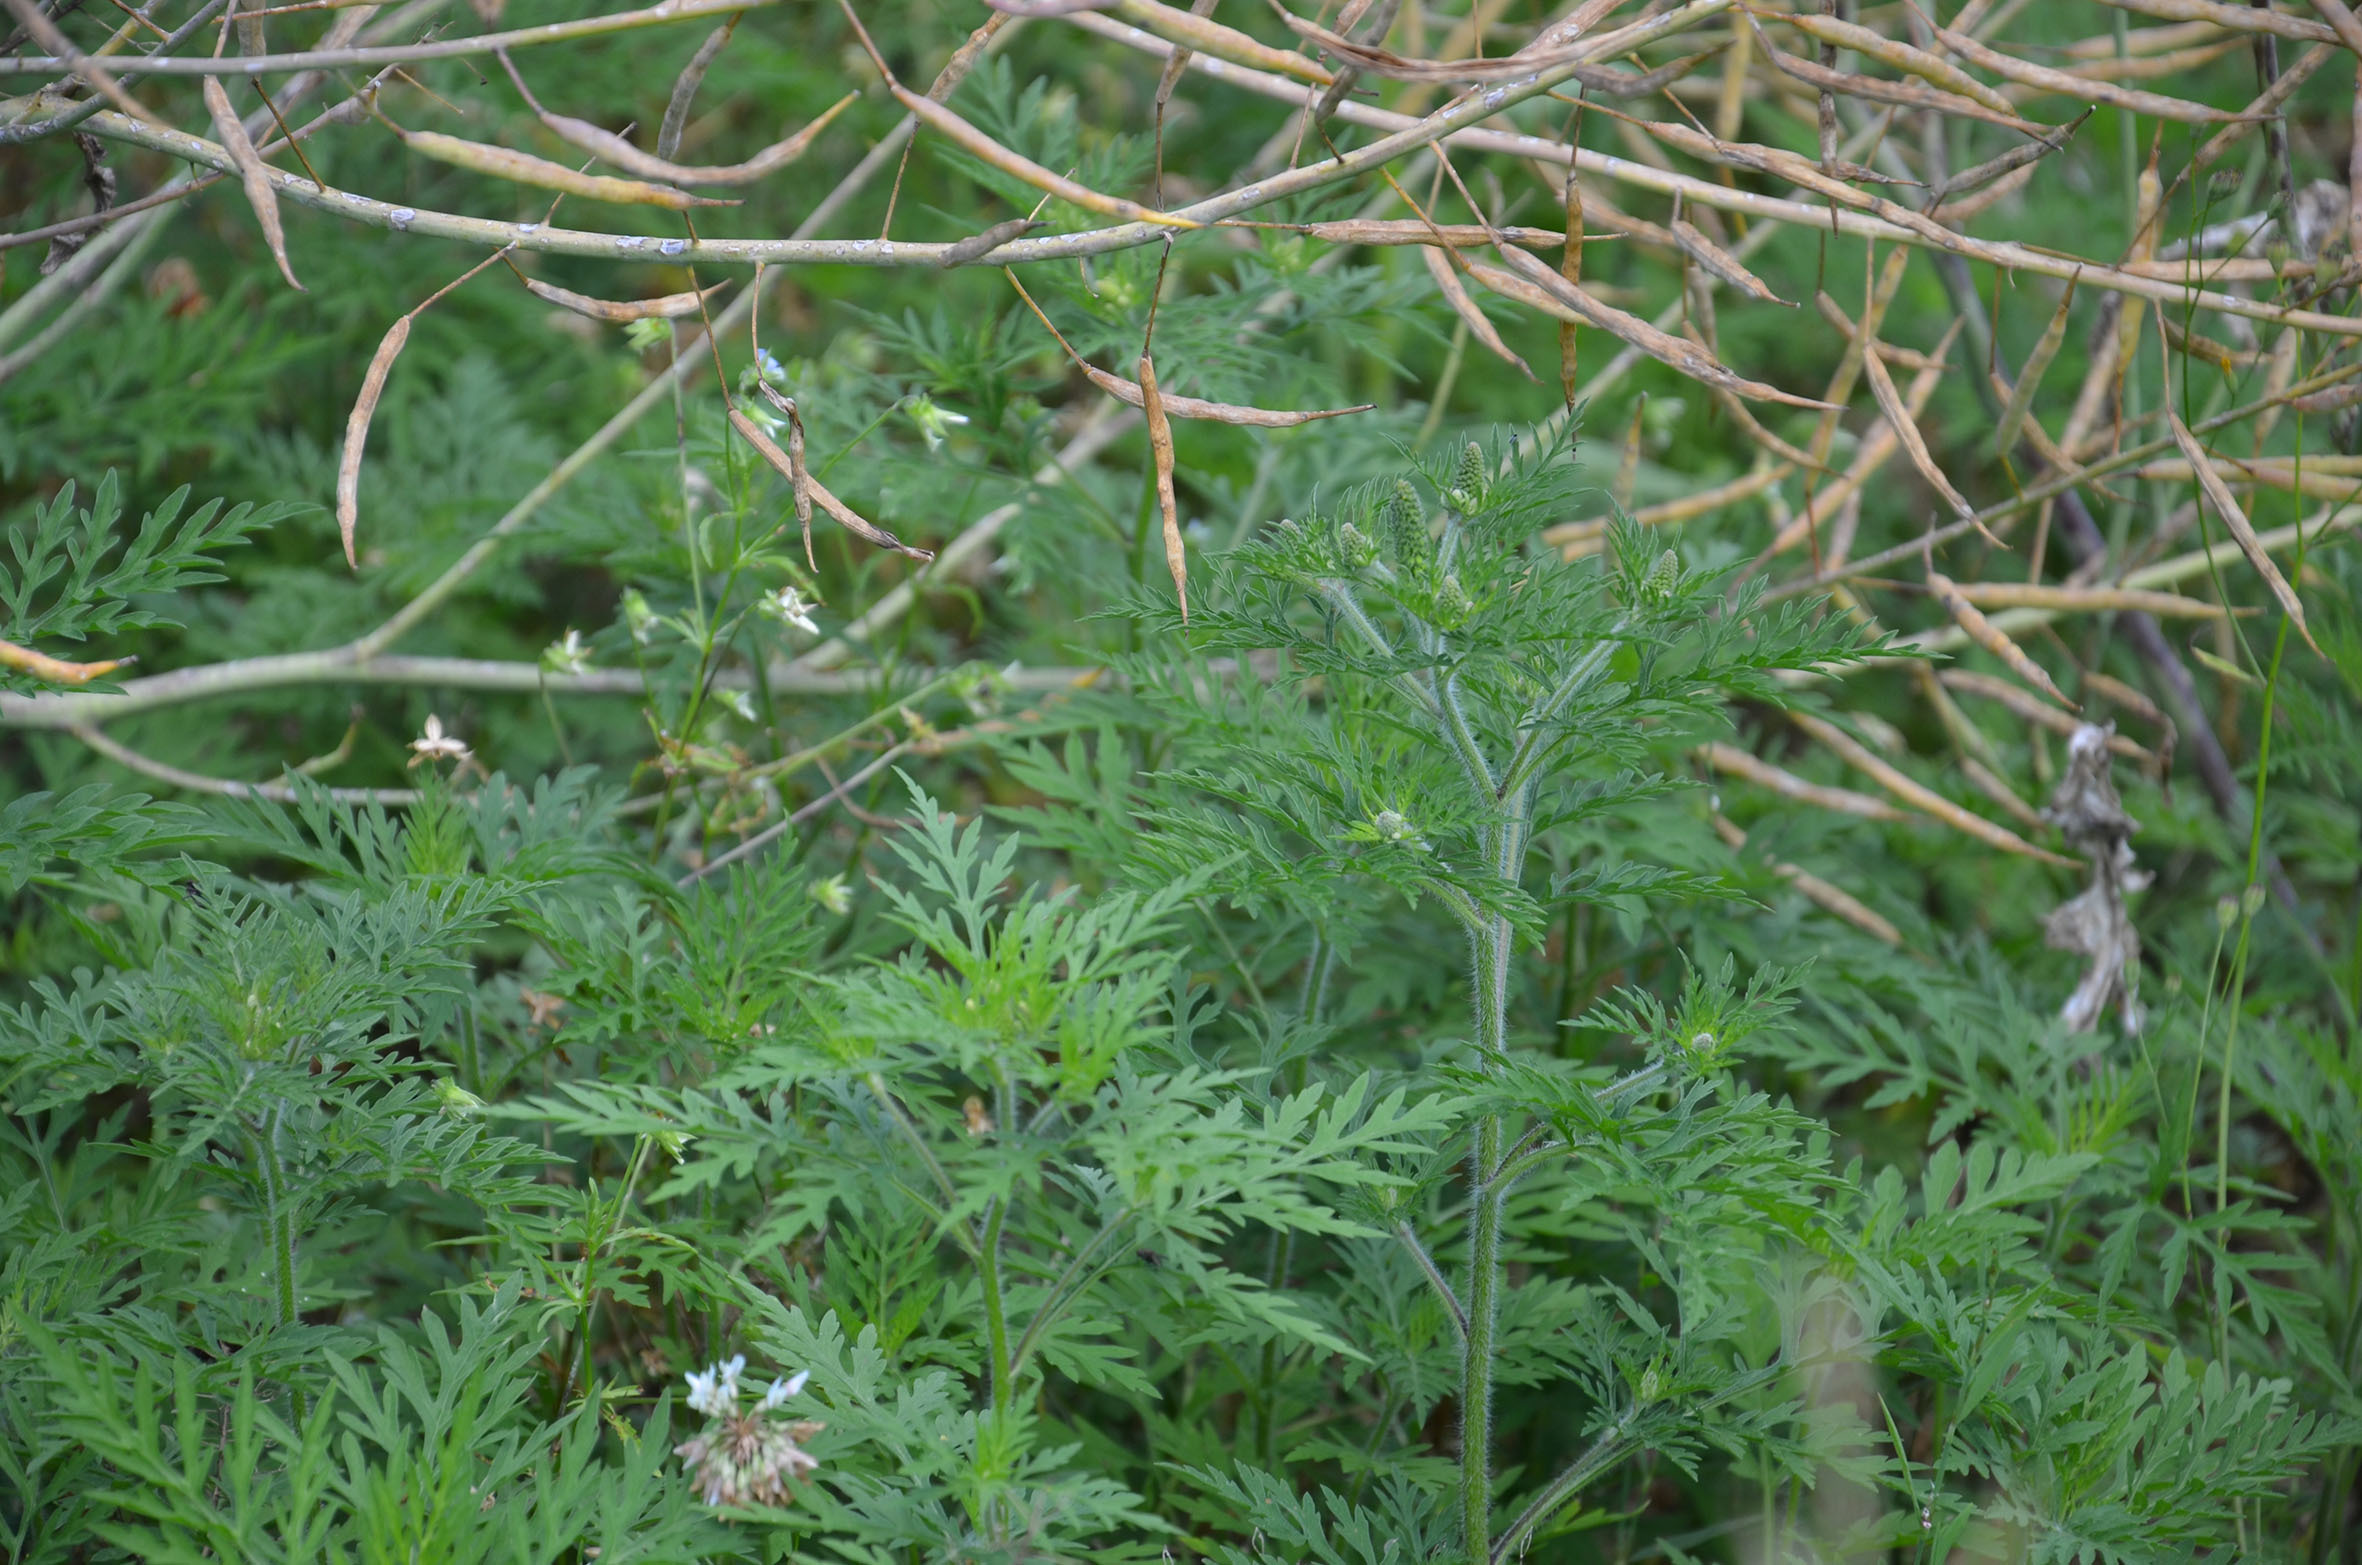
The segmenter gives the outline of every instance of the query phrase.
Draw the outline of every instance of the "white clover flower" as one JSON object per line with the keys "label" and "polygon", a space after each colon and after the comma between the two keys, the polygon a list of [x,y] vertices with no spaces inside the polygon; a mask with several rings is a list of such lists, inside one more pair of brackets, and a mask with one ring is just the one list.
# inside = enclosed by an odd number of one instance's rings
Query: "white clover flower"
{"label": "white clover flower", "polygon": [[409,745],[415,753],[409,764],[413,768],[424,762],[445,760],[466,761],[472,755],[469,746],[455,736],[446,734],[437,715],[430,713],[426,718],[422,736]]}
{"label": "white clover flower", "polygon": [[818,627],[810,613],[812,606],[793,585],[785,585],[761,599],[758,608],[768,617],[809,634],[818,634]]}
{"label": "white clover flower", "polygon": [[778,1505],[791,1498],[794,1485],[819,1467],[802,1445],[826,1426],[814,1420],[779,1421],[770,1416],[805,1388],[809,1370],[775,1381],[751,1409],[742,1407],[740,1380],[746,1360],[737,1356],[688,1377],[690,1408],[706,1415],[709,1422],[700,1434],[674,1448],[684,1458],[706,1504],[713,1507],[753,1504]]}
{"label": "white clover flower", "polygon": [[569,675],[580,675],[590,668],[590,649],[577,630],[569,628],[561,639],[551,644],[543,652],[541,660],[543,667],[550,672]]}

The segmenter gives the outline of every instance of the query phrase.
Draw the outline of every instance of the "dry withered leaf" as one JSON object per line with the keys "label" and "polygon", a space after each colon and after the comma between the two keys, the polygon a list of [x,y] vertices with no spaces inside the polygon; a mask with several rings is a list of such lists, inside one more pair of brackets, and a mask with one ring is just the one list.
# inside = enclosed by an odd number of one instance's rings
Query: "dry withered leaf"
{"label": "dry withered leaf", "polygon": [[2189,428],[2169,409],[2167,414],[2173,439],[2193,468],[2203,492],[2301,636],[2318,654],[2321,650],[2307,626],[2301,600],[2264,547],[2246,515]]}
{"label": "dry withered leaf", "polygon": [[0,640],[0,668],[6,668],[55,683],[81,685],[137,660],[130,657],[90,662],[77,662],[61,660],[5,640]]}
{"label": "dry withered leaf", "polygon": [[219,139],[239,174],[241,185],[270,251],[287,284],[298,291],[305,291],[291,270],[274,184],[219,79],[209,75],[203,78],[202,94]]}
{"label": "dry withered leaf", "polygon": [[1158,387],[1152,355],[1144,350],[1137,364],[1147,431],[1151,447],[1156,489],[1162,517],[1163,542],[1168,565],[1175,585],[1184,625],[1188,616],[1186,559],[1174,484],[1175,451],[1171,428]]}
{"label": "dry withered leaf", "polygon": [[698,196],[673,187],[639,180],[587,174],[570,167],[512,149],[475,142],[437,132],[400,132],[408,148],[435,160],[500,179],[613,204],[653,206],[671,210],[734,205],[734,201]]}
{"label": "dry withered leaf", "polygon": [[[924,562],[935,559],[933,551],[906,544],[889,532],[868,521],[831,493],[817,477],[807,474],[804,480],[813,501],[848,530],[872,545]],[[792,461],[760,426],[735,406],[728,413],[733,427],[774,469],[793,484],[803,464]]]}
{"label": "dry withered leaf", "polygon": [[696,314],[703,302],[728,284],[719,282],[701,291],[678,293],[630,301],[605,300],[577,293],[531,278],[525,278],[525,286],[538,297],[573,312],[596,320],[618,323],[649,319],[671,319]]}
{"label": "dry withered leaf", "polygon": [[2061,1017],[2071,1032],[2091,1032],[2110,1009],[2117,1010],[2126,1033],[2137,1034],[2143,1024],[2137,996],[2141,943],[2125,901],[2126,894],[2146,888],[2151,877],[2138,869],[2128,839],[2139,827],[2124,811],[2111,779],[2108,741],[2113,729],[2085,723],[2069,739],[2067,765],[2044,815],[2087,861],[2091,879],[2085,891],[2053,911],[2045,922],[2045,944],[2089,958],[2088,970],[2061,1009]]}
{"label": "dry withered leaf", "polygon": [[368,366],[360,392],[349,415],[345,443],[339,465],[336,489],[337,521],[348,566],[357,569],[356,536],[358,512],[358,484],[363,453],[371,423],[393,365],[410,336],[413,314],[405,314],[394,322],[381,341]]}

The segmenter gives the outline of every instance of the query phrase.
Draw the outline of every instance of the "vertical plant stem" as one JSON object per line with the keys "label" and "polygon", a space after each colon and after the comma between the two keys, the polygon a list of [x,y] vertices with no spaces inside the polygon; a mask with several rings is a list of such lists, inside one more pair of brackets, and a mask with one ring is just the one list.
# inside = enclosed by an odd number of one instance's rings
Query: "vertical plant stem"
{"label": "vertical plant stem", "polygon": [[1471,1157],[1472,1208],[1467,1330],[1464,1351],[1462,1397],[1461,1505],[1466,1555],[1470,1565],[1483,1565],[1490,1552],[1490,1480],[1489,1445],[1492,1393],[1491,1362],[1498,1301],[1501,1200],[1493,1178],[1500,1154],[1503,1127],[1498,1116],[1487,1116],[1477,1127]]}
{"label": "vertical plant stem", "polygon": [[[279,1326],[292,1327],[300,1317],[296,1276],[297,1254],[297,1216],[288,1189],[282,1157],[282,1135],[285,1111],[283,1104],[274,1107],[263,1131],[253,1135],[264,1198],[265,1239],[270,1252]],[[301,1389],[290,1380],[289,1389],[296,1422],[300,1425],[307,1416],[307,1399]]]}
{"label": "vertical plant stem", "polygon": [[995,1413],[1006,1412],[1012,1402],[1013,1392],[1006,1310],[999,1265],[1001,1241],[1008,1203],[997,1198],[990,1204],[983,1228],[978,1263],[987,1320],[991,1404]]}
{"label": "vertical plant stem", "polygon": [[[1501,1117],[1489,1114],[1477,1124],[1471,1151],[1470,1267],[1462,1381],[1461,1505],[1465,1548],[1470,1565],[1479,1565],[1489,1557],[1491,1505],[1490,1436],[1493,1385],[1491,1372],[1501,1279],[1499,1248],[1503,1198],[1498,1182],[1505,1128]],[[1505,1045],[1509,943],[1515,938],[1506,918],[1495,916],[1470,934],[1476,979],[1473,996],[1480,1046],[1489,1064],[1498,1060]],[[1503,838],[1523,835],[1512,822],[1502,826]],[[1504,839],[1502,857],[1508,858],[1511,845]]]}

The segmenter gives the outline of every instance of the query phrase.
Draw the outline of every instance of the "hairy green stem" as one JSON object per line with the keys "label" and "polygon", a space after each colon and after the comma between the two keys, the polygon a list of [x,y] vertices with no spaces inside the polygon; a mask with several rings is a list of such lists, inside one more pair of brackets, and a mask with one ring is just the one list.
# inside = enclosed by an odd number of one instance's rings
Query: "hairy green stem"
{"label": "hairy green stem", "polygon": [[1396,1235],[1409,1251],[1420,1270],[1453,1320],[1463,1343],[1467,1339],[1469,1327],[1468,1314],[1439,1268],[1424,1246],[1407,1220],[1398,1220],[1395,1226]]}
{"label": "hairy green stem", "polygon": [[1606,1469],[1635,1449],[1629,1433],[1635,1416],[1628,1410],[1566,1468],[1552,1478],[1493,1544],[1488,1554],[1480,1558],[1472,1554],[1472,1565],[1496,1565],[1514,1557],[1537,1527],[1574,1495]]}

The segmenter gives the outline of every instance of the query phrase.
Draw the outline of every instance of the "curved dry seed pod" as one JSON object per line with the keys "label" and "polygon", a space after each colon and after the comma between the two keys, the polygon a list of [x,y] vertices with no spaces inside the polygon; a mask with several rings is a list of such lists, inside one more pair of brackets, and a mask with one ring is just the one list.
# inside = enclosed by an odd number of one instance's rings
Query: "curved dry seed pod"
{"label": "curved dry seed pod", "polygon": [[2074,711],[2076,705],[2059,688],[2045,669],[1971,603],[1949,577],[1931,568],[1925,574],[1929,589],[1969,639],[2004,662],[2019,678],[2062,706]]}
{"label": "curved dry seed pod", "polygon": [[357,569],[356,536],[358,509],[358,483],[363,452],[372,420],[394,362],[403,349],[411,330],[413,315],[405,314],[393,323],[371,359],[361,389],[349,415],[345,443],[339,465],[336,489],[336,515],[348,566]]}
{"label": "curved dry seed pod", "polygon": [[739,18],[734,16],[709,34],[677,77],[660,124],[657,142],[657,156],[670,159],[675,152],[693,102],[708,69],[732,37]]}
{"label": "curved dry seed pod", "polygon": [[[935,559],[933,551],[909,545],[860,516],[831,493],[815,476],[805,478],[812,499],[849,531],[869,543],[926,563]],[[773,440],[740,409],[730,408],[728,417],[734,429],[754,447],[767,463],[793,484],[802,464],[792,462]]]}
{"label": "curved dry seed pod", "polygon": [[[2020,687],[1992,675],[1961,669],[1944,669],[1938,677],[1943,687],[1997,703],[2024,720],[2066,736],[2082,725],[2081,718],[2045,705]],[[2113,753],[2147,764],[2155,759],[2154,754],[2128,738],[2111,737],[2107,746]],[[2134,695],[2153,710],[2153,705]]]}
{"label": "curved dry seed pod", "polygon": [[1999,112],[1982,102],[1915,81],[1897,82],[1839,71],[1780,50],[1757,30],[1762,49],[1777,70],[1824,93],[1840,93],[1866,100],[1935,111],[1950,116],[1983,120],[2033,136],[2045,128],[2016,114],[2013,109]]}
{"label": "curved dry seed pod", "polygon": [[643,181],[586,174],[557,163],[511,149],[474,142],[436,132],[398,132],[409,149],[433,159],[496,178],[614,204],[654,206],[674,210],[737,204]]}
{"label": "curved dry seed pod", "polygon": [[[1375,410],[1374,403],[1339,409],[1296,411],[1269,410],[1160,393],[1160,401],[1168,417],[1189,418],[1253,427],[1280,428]],[[1013,275],[1004,269],[1014,287],[1059,345],[1093,385],[1131,406],[1145,411],[1145,394],[1139,384],[1095,367],[1076,353]]]}
{"label": "curved dry seed pod", "polygon": [[1889,427],[1894,431],[1911,463],[1958,517],[1984,530],[1973,509],[1936,462],[1873,342],[1863,358],[1862,372]]}
{"label": "curved dry seed pod", "polygon": [[2138,612],[2161,618],[2221,618],[2225,612],[2218,604],[2170,592],[2136,588],[2103,586],[2079,587],[2042,583],[1980,582],[1953,584],[1960,596],[1981,608],[2035,608],[2066,612]]}
{"label": "curved dry seed pod", "polygon": [[1115,0],[1105,8],[1143,30],[1189,50],[1242,66],[1266,70],[1317,86],[1329,86],[1334,73],[1300,52],[1278,49],[1210,18],[1146,0]]}
{"label": "curved dry seed pod", "polygon": [[1828,404],[1741,377],[1696,345],[1671,335],[1566,283],[1558,273],[1521,251],[1511,248],[1495,251],[1511,261],[1523,276],[1481,263],[1470,263],[1469,274],[1488,288],[1560,319],[1598,326],[1633,347],[1703,384],[1720,387],[1744,398],[1824,410]]}
{"label": "curved dry seed pod", "polygon": [[2202,490],[2304,640],[2317,654],[2322,651],[2307,627],[2303,607],[2295,591],[2269,555],[2237,501],[2188,427],[2169,409],[2168,416],[2172,438],[2193,467]]}
{"label": "curved dry seed pod", "polygon": [[1667,225],[1682,252],[1722,282],[1757,300],[1794,308],[1795,302],[1781,298],[1736,258],[1723,249],[1693,225],[1676,216]]}
{"label": "curved dry seed pod", "polygon": [[5,668],[57,683],[79,685],[136,661],[130,657],[84,663],[61,660],[5,640],[0,640],[0,668]]}
{"label": "curved dry seed pod", "polygon": [[[1345,61],[1359,72],[1391,79],[1432,82],[1488,82],[1520,77],[1587,58],[1591,50],[1580,46],[1545,55],[1524,55],[1444,61],[1402,57],[1372,44],[1357,42],[1282,9],[1281,18],[1291,30],[1323,50]],[[1623,73],[1598,72],[1612,79],[1632,80]]]}
{"label": "curved dry seed pod", "polygon": [[2066,96],[2085,103],[2105,103],[2140,114],[2183,123],[2216,125],[2252,117],[2233,111],[2224,111],[2159,94],[2126,87],[2024,61],[1992,49],[1977,40],[1947,28],[1936,28],[1937,39],[1967,60],[2019,85]]}
{"label": "curved dry seed pod", "polygon": [[2074,866],[2077,861],[2044,849],[1940,796],[1874,754],[1851,735],[1815,715],[1794,710],[1788,715],[1806,732],[1910,806],[2000,850],[2063,866]]}
{"label": "curved dry seed pod", "polygon": [[1507,346],[1494,325],[1475,304],[1455,271],[1452,259],[1438,246],[1420,246],[1419,252],[1431,279],[1449,307],[1480,344],[1531,379],[1537,378],[1523,359]]}
{"label": "curved dry seed pod", "polygon": [[[1562,197],[1564,238],[1561,250],[1559,273],[1569,288],[1580,288],[1586,234],[1586,216],[1578,161],[1570,158],[1564,178]],[[1558,324],[1558,343],[1561,355],[1560,376],[1563,403],[1571,418],[1575,407],[1579,364],[1579,325],[1562,319]],[[1572,142],[1579,134],[1581,109],[1579,100],[1575,119],[1570,123],[1569,138]]]}
{"label": "curved dry seed pod", "polygon": [[796,402],[765,381],[758,379],[756,388],[788,422],[788,439],[786,452],[791,468],[791,493],[809,569],[818,572],[813,550],[811,525],[813,510],[810,473],[805,457],[805,431]]}
{"label": "curved dry seed pod", "polygon": [[2071,278],[2059,305],[2035,348],[2025,361],[1996,428],[1995,449],[2005,456],[2013,449],[2035,393],[2050,364],[2062,346],[2076,289],[2076,280]]}
{"label": "curved dry seed pod", "polygon": [[731,186],[754,182],[798,161],[827,126],[859,97],[849,93],[799,131],[739,164],[716,166],[683,165],[640,150],[627,139],[587,121],[535,108],[541,122],[562,140],[640,178],[675,185],[708,185]]}
{"label": "curved dry seed pod", "polygon": [[239,173],[241,184],[270,252],[287,283],[298,291],[306,291],[294,275],[289,262],[276,193],[268,172],[218,78],[206,75],[201,88],[219,140]]}
{"label": "curved dry seed pod", "polygon": [[1950,62],[1906,43],[1891,39],[1869,28],[1831,16],[1805,12],[1771,13],[1769,19],[1780,21],[1824,43],[1852,51],[1916,77],[1937,88],[1977,102],[1997,114],[2015,116],[2016,106],[2004,95]]}
{"label": "curved dry seed pod", "polygon": [[[1250,406],[1219,403],[1166,393],[1159,396],[1168,417],[1204,420],[1250,427],[1287,428],[1319,420],[1373,411],[1375,403],[1342,408],[1307,410],[1271,410]],[[1145,410],[1145,392],[1139,384],[1114,375],[1077,359],[1087,378],[1097,387],[1133,407]]]}
{"label": "curved dry seed pod", "polygon": [[2096,111],[2088,106],[2066,125],[2041,129],[2032,142],[2010,150],[1944,179],[1930,190],[1927,203],[1931,211],[1942,206],[1949,197],[1962,192],[1970,191],[2015,172],[2063,148],[2073,135]]}
{"label": "curved dry seed pod", "polygon": [[1795,801],[1872,820],[1897,821],[1908,819],[1907,812],[1885,801],[1850,789],[1812,782],[1765,761],[1745,749],[1719,742],[1708,742],[1693,753],[1715,771],[1749,781]]}
{"label": "curved dry seed pod", "polygon": [[2203,22],[2226,31],[2245,33],[2264,33],[2311,42],[2334,42],[2335,35],[2327,26],[2266,8],[2224,3],[2219,0],[2102,0],[2113,8],[2168,21]]}
{"label": "curved dry seed pod", "polygon": [[1057,173],[1001,144],[941,103],[889,81],[889,88],[904,108],[947,139],[983,161],[1073,205],[1119,219],[1182,229],[1195,229],[1204,226],[1194,220],[1154,210],[1123,198],[1108,196]]}
{"label": "curved dry seed pod", "polygon": [[1042,220],[1028,217],[1007,220],[995,224],[948,247],[937,259],[937,265],[945,270],[978,262],[1004,245],[1046,224]]}
{"label": "curved dry seed pod", "polygon": [[648,319],[673,319],[697,313],[703,301],[728,285],[720,282],[701,291],[679,293],[631,301],[611,301],[583,295],[531,278],[525,278],[525,286],[538,297],[575,313],[600,321],[623,323]]}
{"label": "curved dry seed pod", "polygon": [[1163,542],[1168,566],[1175,585],[1183,623],[1187,623],[1188,613],[1185,545],[1178,517],[1174,478],[1175,454],[1172,432],[1158,388],[1152,356],[1144,351],[1138,361],[1139,382],[1143,395],[1143,409],[1151,448],[1156,489],[1162,517]]}

